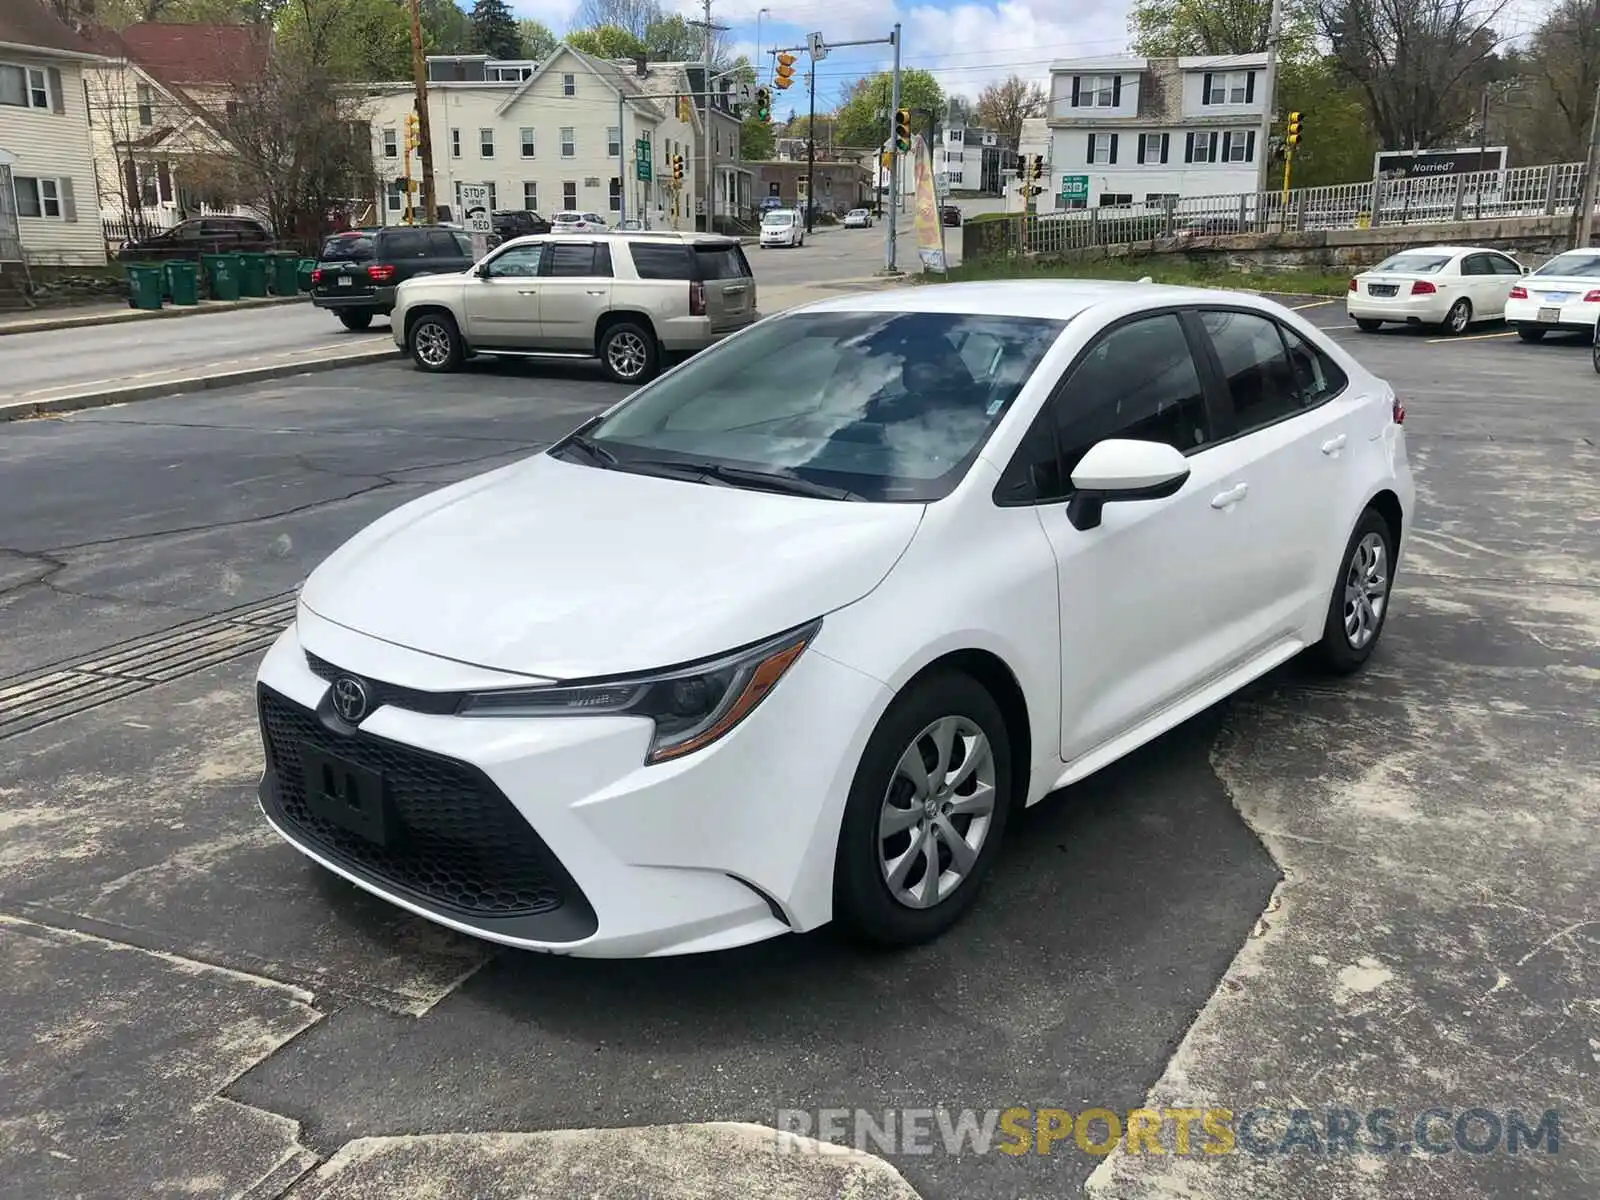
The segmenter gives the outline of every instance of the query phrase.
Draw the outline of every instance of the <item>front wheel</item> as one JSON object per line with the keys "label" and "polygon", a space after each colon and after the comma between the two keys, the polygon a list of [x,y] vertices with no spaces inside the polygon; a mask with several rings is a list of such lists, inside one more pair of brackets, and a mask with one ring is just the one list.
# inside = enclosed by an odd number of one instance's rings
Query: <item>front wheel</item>
{"label": "front wheel", "polygon": [[953,926],[975,902],[1000,846],[1011,805],[1012,765],[1010,742],[1001,712],[989,691],[968,675],[949,671],[914,685],[893,702],[867,744],[848,796],[835,858],[834,915],[851,935],[879,945],[902,946],[930,940]]}
{"label": "front wheel", "polygon": [[1530,343],[1537,343],[1542,341],[1545,335],[1546,331],[1542,329],[1519,329],[1517,332],[1519,337],[1523,342]]}
{"label": "front wheel", "polygon": [[355,331],[366,330],[370,325],[374,315],[372,310],[341,310],[338,315],[340,321],[348,330]]}
{"label": "front wheel", "polygon": [[1314,648],[1316,657],[1326,669],[1339,674],[1348,674],[1360,670],[1375,649],[1386,620],[1396,558],[1396,534],[1376,508],[1365,510],[1349,539],[1331,595],[1322,638]]}
{"label": "front wheel", "polygon": [[654,376],[658,368],[659,348],[651,331],[634,322],[620,322],[611,326],[601,335],[598,351],[602,366],[613,381],[624,384],[641,384]]}
{"label": "front wheel", "polygon": [[418,369],[432,373],[442,373],[454,370],[462,361],[464,349],[456,323],[448,313],[428,312],[417,317],[410,327],[407,342],[414,363]]}

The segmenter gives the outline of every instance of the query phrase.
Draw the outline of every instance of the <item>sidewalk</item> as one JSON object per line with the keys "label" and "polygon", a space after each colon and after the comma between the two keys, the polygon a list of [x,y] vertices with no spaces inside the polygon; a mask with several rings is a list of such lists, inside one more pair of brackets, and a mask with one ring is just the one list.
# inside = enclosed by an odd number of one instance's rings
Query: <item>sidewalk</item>
{"label": "sidewalk", "polygon": [[244,298],[238,301],[203,301],[197,306],[166,306],[158,310],[131,309],[126,303],[113,302],[66,306],[0,316],[0,336],[16,334],[117,324],[134,321],[183,317],[239,311],[245,309],[302,303],[308,300],[306,295]]}

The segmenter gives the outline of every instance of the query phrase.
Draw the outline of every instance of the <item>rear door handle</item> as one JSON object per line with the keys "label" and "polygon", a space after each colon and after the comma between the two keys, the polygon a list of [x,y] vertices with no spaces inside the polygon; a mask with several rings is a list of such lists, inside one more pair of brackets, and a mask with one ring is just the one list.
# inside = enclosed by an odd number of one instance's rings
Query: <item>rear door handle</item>
{"label": "rear door handle", "polygon": [[1346,446],[1347,438],[1346,434],[1341,434],[1336,437],[1322,444],[1321,450],[1324,455],[1332,456],[1337,454]]}
{"label": "rear door handle", "polygon": [[1234,487],[1213,497],[1210,505],[1215,509],[1225,509],[1243,500],[1248,494],[1248,484],[1240,483]]}
{"label": "rear door handle", "polygon": [[586,293],[591,296],[604,296],[606,293],[604,289],[587,289]]}
{"label": "rear door handle", "polygon": [[518,295],[530,296],[539,294],[538,293],[537,289],[518,289]]}

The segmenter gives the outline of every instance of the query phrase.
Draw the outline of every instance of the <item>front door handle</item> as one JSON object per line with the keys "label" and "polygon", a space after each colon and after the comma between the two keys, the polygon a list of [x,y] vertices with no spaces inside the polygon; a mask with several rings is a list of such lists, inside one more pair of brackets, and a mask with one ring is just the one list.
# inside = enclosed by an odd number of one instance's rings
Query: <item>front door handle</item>
{"label": "front door handle", "polygon": [[586,294],[593,296],[604,296],[606,293],[604,289],[586,289]]}
{"label": "front door handle", "polygon": [[1213,497],[1210,505],[1215,509],[1225,509],[1243,500],[1248,494],[1248,484],[1240,483],[1234,487]]}
{"label": "front door handle", "polygon": [[539,294],[538,293],[537,289],[518,289],[518,295],[530,296]]}
{"label": "front door handle", "polygon": [[1344,433],[1323,443],[1321,447],[1322,454],[1331,456],[1336,455],[1346,446],[1347,437]]}

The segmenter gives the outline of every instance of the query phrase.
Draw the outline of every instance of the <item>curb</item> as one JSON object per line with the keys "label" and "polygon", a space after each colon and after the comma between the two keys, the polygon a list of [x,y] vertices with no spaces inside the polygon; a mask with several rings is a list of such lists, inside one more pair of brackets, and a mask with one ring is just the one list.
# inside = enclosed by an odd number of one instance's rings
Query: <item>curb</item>
{"label": "curb", "polygon": [[405,353],[395,347],[386,348],[336,357],[319,358],[245,369],[216,375],[184,377],[33,401],[0,403],[0,423],[34,418],[167,396],[186,394],[298,375],[316,373],[369,363],[401,360]]}
{"label": "curb", "polygon": [[197,306],[167,307],[157,310],[128,309],[124,311],[88,315],[51,317],[0,322],[0,336],[126,323],[134,321],[198,316],[309,302],[308,295],[258,297],[239,301],[203,302]]}

